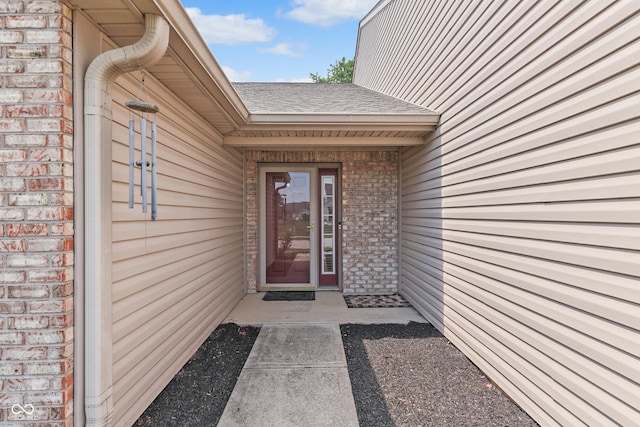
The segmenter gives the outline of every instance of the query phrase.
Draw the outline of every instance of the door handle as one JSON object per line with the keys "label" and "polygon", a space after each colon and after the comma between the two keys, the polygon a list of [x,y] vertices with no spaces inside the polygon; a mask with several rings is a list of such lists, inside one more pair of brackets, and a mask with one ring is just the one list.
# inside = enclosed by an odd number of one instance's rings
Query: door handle
{"label": "door handle", "polygon": [[309,229],[311,234],[313,234],[315,229],[315,225],[314,222],[311,222],[309,226],[305,227],[308,229]]}

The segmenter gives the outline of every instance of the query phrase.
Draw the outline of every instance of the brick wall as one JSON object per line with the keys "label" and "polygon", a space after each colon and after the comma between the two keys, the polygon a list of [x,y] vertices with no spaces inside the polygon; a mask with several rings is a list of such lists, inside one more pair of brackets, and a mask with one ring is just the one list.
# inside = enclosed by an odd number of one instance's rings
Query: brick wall
{"label": "brick wall", "polygon": [[397,219],[398,199],[398,152],[394,151],[291,151],[287,152],[265,151],[246,151],[245,156],[245,168],[247,215],[246,231],[247,235],[247,283],[249,292],[255,292],[258,287],[258,214],[258,163],[341,163],[341,182],[343,238],[342,268],[343,272],[342,283],[344,293],[377,294],[388,294],[397,292],[398,280],[398,223]]}
{"label": "brick wall", "polygon": [[[72,426],[73,372],[73,217],[71,56],[71,12],[58,1],[28,0],[1,0],[0,5],[0,379],[0,424]],[[15,403],[29,410],[33,407],[33,413],[25,415]]]}
{"label": "brick wall", "polygon": [[348,293],[377,294],[396,293],[398,284],[398,223],[397,219],[398,199],[398,152],[355,152],[342,162],[342,200],[343,230],[343,292]]}

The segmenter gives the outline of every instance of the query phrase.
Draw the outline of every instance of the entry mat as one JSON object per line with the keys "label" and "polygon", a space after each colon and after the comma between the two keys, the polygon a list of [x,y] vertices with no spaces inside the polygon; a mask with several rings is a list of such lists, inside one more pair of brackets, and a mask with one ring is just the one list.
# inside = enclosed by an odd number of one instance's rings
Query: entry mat
{"label": "entry mat", "polygon": [[350,308],[388,308],[411,307],[410,303],[400,295],[395,294],[393,295],[344,295],[344,299],[349,309]]}
{"label": "entry mat", "polygon": [[315,291],[267,291],[263,297],[263,301],[311,301],[315,300]]}

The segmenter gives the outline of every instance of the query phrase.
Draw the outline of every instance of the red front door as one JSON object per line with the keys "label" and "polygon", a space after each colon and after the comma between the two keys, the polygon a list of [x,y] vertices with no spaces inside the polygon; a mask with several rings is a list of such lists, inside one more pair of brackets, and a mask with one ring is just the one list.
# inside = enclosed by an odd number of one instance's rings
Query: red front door
{"label": "red front door", "polygon": [[305,165],[298,167],[288,167],[266,166],[262,168],[262,189],[261,200],[262,212],[261,255],[262,275],[261,288],[295,289],[309,289],[338,287],[338,266],[339,244],[337,207],[338,203],[338,169],[322,169]]}

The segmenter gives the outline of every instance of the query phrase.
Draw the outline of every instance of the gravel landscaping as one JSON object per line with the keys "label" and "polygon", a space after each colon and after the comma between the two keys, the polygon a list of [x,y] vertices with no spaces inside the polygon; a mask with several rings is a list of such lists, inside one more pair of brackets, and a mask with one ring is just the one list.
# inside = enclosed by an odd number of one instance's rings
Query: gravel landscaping
{"label": "gravel landscaping", "polygon": [[537,426],[535,422],[503,393],[456,348],[430,324],[411,323],[407,325],[386,324],[382,325],[342,325],[341,329],[350,377],[360,425],[368,427],[465,426],[491,427],[496,426]]}
{"label": "gravel landscaping", "polygon": [[[434,328],[427,324],[412,323],[408,325],[342,325],[341,329],[350,377],[360,424],[364,427],[409,426],[536,426],[537,424],[490,381],[456,348]],[[220,418],[238,377],[259,332],[259,328],[226,324],[220,325],[133,426],[215,426]]]}

